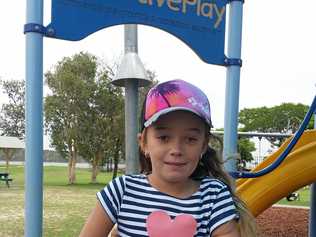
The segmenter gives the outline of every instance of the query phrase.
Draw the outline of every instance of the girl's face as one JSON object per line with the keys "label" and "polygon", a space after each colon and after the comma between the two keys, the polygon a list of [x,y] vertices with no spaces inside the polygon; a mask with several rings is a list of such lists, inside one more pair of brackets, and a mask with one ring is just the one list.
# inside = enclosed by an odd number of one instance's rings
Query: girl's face
{"label": "girl's face", "polygon": [[191,175],[197,166],[202,153],[206,151],[208,141],[206,138],[206,127],[203,121],[192,113],[184,111],[175,111],[160,117],[157,122],[145,129],[140,138],[141,147],[144,154],[150,155],[145,159],[151,159],[152,169],[152,178],[165,182],[171,183],[188,181],[189,176]]}

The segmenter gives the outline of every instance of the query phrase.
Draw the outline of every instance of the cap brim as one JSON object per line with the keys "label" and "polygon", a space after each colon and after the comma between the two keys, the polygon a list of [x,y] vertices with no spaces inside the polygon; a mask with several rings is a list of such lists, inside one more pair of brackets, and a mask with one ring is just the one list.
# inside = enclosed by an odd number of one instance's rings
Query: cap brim
{"label": "cap brim", "polygon": [[205,120],[202,116],[193,110],[186,107],[172,107],[168,108],[161,110],[153,115],[153,116],[144,123],[144,127],[148,127],[153,123],[157,121],[159,117],[168,113],[175,111],[188,111],[193,113],[198,116],[202,119],[208,124],[210,125],[210,122]]}

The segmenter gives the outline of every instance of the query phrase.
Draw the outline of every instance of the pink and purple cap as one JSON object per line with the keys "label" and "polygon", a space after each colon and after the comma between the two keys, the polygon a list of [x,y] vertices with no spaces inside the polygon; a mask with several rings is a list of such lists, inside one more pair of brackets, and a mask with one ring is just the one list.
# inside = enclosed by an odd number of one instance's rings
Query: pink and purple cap
{"label": "pink and purple cap", "polygon": [[153,123],[161,116],[170,112],[180,110],[190,111],[198,116],[203,120],[211,127],[212,127],[210,108],[209,102],[207,96],[197,87],[185,81],[181,80],[172,80],[158,84],[152,88],[150,90],[147,95],[145,104],[144,123],[144,127],[148,127]]}

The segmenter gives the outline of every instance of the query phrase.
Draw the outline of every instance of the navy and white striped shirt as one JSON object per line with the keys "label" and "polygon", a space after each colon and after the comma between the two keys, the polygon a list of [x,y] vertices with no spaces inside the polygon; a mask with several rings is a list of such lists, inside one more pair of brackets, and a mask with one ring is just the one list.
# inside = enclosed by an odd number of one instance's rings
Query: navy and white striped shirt
{"label": "navy and white striped shirt", "polygon": [[198,191],[193,194],[188,198],[180,199],[161,192],[151,186],[146,176],[142,175],[124,175],[113,180],[102,190],[96,194],[98,198],[109,217],[113,222],[118,224],[118,229],[120,237],[147,237],[148,235],[146,228],[146,219],[152,211],[163,210],[173,219],[178,215],[185,213],[193,216],[197,223],[197,230],[194,237],[204,237],[209,236],[215,228],[222,224],[234,219],[238,218],[237,211],[230,193],[226,185],[218,180],[207,177],[202,180]]}

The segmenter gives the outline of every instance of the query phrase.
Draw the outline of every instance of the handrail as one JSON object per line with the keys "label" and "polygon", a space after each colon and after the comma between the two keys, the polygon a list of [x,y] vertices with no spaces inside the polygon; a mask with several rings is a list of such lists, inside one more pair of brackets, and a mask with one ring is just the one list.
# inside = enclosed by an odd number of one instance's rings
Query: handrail
{"label": "handrail", "polygon": [[256,178],[264,175],[272,171],[279,166],[291,151],[296,144],[306,128],[314,112],[316,112],[316,96],[315,96],[313,101],[308,112],[306,114],[303,121],[300,126],[298,130],[293,137],[290,142],[282,153],[273,163],[259,171],[255,172],[238,172],[240,171],[229,172],[229,173],[232,177],[236,179],[239,178]]}

